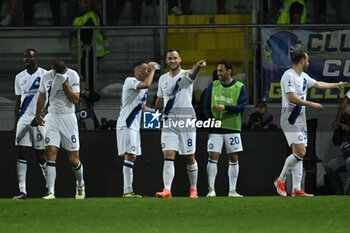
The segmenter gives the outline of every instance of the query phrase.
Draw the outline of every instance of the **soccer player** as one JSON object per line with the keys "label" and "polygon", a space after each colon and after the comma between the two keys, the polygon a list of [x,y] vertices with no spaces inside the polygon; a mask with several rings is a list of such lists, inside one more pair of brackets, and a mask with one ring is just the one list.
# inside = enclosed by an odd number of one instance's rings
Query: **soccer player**
{"label": "soccer player", "polygon": [[232,63],[226,60],[221,60],[218,65],[217,72],[219,79],[210,84],[206,91],[204,99],[204,111],[207,118],[214,118],[221,121],[221,128],[216,128],[210,129],[208,140],[208,145],[207,149],[209,154],[207,169],[208,181],[209,189],[207,197],[216,197],[215,186],[214,188],[217,171],[217,164],[224,142],[228,156],[229,167],[228,171],[229,181],[229,197],[243,197],[235,191],[239,173],[238,152],[243,151],[242,143],[240,134],[241,130],[241,114],[244,110],[246,106],[247,93],[246,88],[243,83],[232,79],[233,66]]}
{"label": "soccer player", "polygon": [[303,171],[303,158],[306,154],[307,138],[307,130],[305,110],[305,106],[309,106],[319,111],[323,109],[322,105],[318,103],[309,101],[306,100],[307,94],[307,89],[313,87],[320,89],[325,89],[336,88],[340,89],[344,88],[345,82],[332,83],[328,83],[314,80],[305,73],[309,64],[309,58],[307,52],[298,50],[291,55],[291,59],[293,63],[292,67],[284,72],[281,79],[282,102],[281,117],[280,124],[288,143],[292,148],[293,153],[286,158],[285,163],[279,177],[274,182],[278,194],[282,196],[287,196],[285,189],[285,182],[289,173],[292,172],[293,184],[292,196],[313,196],[312,194],[308,194],[301,190],[301,183]]}
{"label": "soccer player", "polygon": [[[36,115],[36,120],[39,125],[45,125],[45,143],[47,159],[47,166],[46,170],[48,186],[48,195],[43,197],[43,199],[55,199],[54,190],[56,175],[56,162],[57,152],[60,145],[67,151],[69,163],[72,165],[72,169],[76,179],[76,199],[85,199],[85,187],[83,177],[83,166],[79,159],[79,139],[77,119],[75,115],[75,105],[79,99],[80,90],[79,83],[79,77],[76,71],[67,68],[65,62],[61,60],[56,60],[52,66],[53,69],[44,74],[40,83]],[[46,92],[49,96],[49,103],[48,114],[43,118],[40,113],[46,100]]]}
{"label": "soccer player", "polygon": [[36,156],[44,176],[45,178],[45,173],[46,159],[44,151],[44,132],[42,126],[35,127],[31,126],[32,119],[35,119],[36,107],[36,103],[38,96],[38,91],[41,78],[46,71],[38,66],[38,52],[34,49],[27,49],[24,53],[23,61],[25,64],[25,70],[16,75],[15,82],[15,86],[16,102],[14,111],[15,119],[15,130],[16,138],[15,145],[18,146],[19,152],[17,162],[17,175],[20,194],[13,199],[27,199],[26,182],[27,162],[28,158],[29,148],[34,147]]}
{"label": "soccer player", "polygon": [[191,102],[193,93],[193,84],[201,67],[205,67],[206,63],[203,59],[196,63],[191,70],[182,70],[180,65],[181,61],[180,53],[175,49],[167,50],[166,57],[166,62],[169,67],[170,71],[159,78],[158,89],[156,103],[156,109],[163,111],[163,126],[161,136],[161,143],[164,157],[163,176],[163,180],[164,188],[162,192],[157,192],[155,196],[162,198],[172,198],[171,187],[175,171],[174,162],[176,151],[181,155],[185,155],[187,163],[187,171],[190,183],[190,198],[198,198],[197,189],[198,166],[194,156],[196,143],[196,127],[182,128],[173,124],[177,122],[184,121],[188,119],[195,119],[195,113]]}
{"label": "soccer player", "polygon": [[123,86],[122,94],[121,109],[117,123],[116,131],[117,137],[117,143],[119,156],[124,156],[123,173],[124,182],[123,193],[123,197],[129,198],[138,197],[142,197],[142,196],[134,193],[132,183],[133,185],[133,169],[137,156],[141,155],[140,126],[141,116],[143,107],[147,98],[147,90],[152,83],[155,71],[155,66],[157,63],[153,62],[147,63],[143,61],[139,61],[134,64],[134,77],[127,77]]}

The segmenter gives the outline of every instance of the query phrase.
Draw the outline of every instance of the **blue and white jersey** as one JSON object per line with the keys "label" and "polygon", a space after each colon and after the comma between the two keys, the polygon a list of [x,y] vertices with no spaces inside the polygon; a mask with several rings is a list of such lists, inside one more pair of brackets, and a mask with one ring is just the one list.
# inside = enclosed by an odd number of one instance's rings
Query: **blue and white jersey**
{"label": "blue and white jersey", "polygon": [[75,107],[74,103],[69,100],[63,89],[62,84],[64,81],[68,79],[68,84],[72,91],[76,93],[80,93],[80,78],[77,72],[69,68],[68,68],[66,73],[63,75],[57,74],[59,75],[54,76],[52,69],[44,74],[40,83],[39,91],[43,93],[47,93],[48,95],[49,106],[48,111],[49,113],[64,114],[68,114],[75,113]]}
{"label": "blue and white jersey", "polygon": [[298,106],[290,102],[288,98],[287,93],[294,92],[296,96],[306,101],[307,95],[307,89],[308,89],[315,85],[316,81],[303,72],[299,75],[291,68],[284,72],[281,79],[282,102],[281,117],[280,122],[282,130],[293,131],[306,131],[306,121],[305,106]]}
{"label": "blue and white jersey", "polygon": [[17,74],[15,78],[15,94],[21,96],[20,114],[19,117],[22,118],[28,118],[33,119],[36,113],[37,100],[38,96],[38,91],[41,79],[46,70],[39,67],[36,72],[31,75],[25,70]]}
{"label": "blue and white jersey", "polygon": [[192,105],[193,87],[193,81],[189,76],[189,70],[181,70],[175,77],[171,77],[170,73],[163,74],[159,79],[157,96],[164,99],[164,107],[163,111],[164,115],[164,119],[171,118],[196,118],[195,112]]}
{"label": "blue and white jersey", "polygon": [[127,77],[124,83],[122,90],[121,105],[121,110],[117,122],[117,128],[119,129],[123,127],[126,127],[130,129],[139,131],[143,105],[144,105],[147,98],[147,89],[137,89],[137,85],[141,82],[134,77]]}

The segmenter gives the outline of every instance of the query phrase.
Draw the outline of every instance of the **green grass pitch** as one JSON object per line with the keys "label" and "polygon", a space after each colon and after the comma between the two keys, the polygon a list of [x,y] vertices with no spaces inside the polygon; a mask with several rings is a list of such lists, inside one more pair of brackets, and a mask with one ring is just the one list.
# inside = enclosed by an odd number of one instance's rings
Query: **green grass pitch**
{"label": "green grass pitch", "polygon": [[32,199],[22,200],[0,199],[0,233],[21,232],[63,232],[97,232],[101,233],[110,232],[163,232],[167,233],[174,232],[212,232],[216,233],[223,232],[263,232],[270,233],[274,232],[313,233],[325,232],[329,233],[342,232],[350,232],[350,196],[285,197],[273,196],[266,197],[255,197],[233,198],[224,197],[191,199],[186,197],[176,197],[171,199],[143,198],[126,199],[120,198],[88,198],[84,200],[77,200],[70,198],[60,198],[53,200]]}

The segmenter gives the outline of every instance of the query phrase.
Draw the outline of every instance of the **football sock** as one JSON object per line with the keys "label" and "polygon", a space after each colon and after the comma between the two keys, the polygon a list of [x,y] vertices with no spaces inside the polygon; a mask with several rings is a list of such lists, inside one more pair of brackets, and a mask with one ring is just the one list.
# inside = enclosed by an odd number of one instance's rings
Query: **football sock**
{"label": "football sock", "polygon": [[124,187],[124,191],[123,189],[124,194],[130,193],[133,192],[132,184],[133,182],[133,171],[134,163],[126,160],[124,160],[123,169],[123,173]]}
{"label": "football sock", "polygon": [[301,184],[303,173],[303,160],[300,161],[299,160],[292,170],[293,189],[294,192],[300,190],[301,190]]}
{"label": "football sock", "polygon": [[229,191],[236,190],[236,186],[238,178],[239,170],[239,165],[238,161],[233,163],[231,162],[229,162],[228,174],[229,178]]}
{"label": "football sock", "polygon": [[18,159],[17,162],[17,175],[19,187],[20,192],[27,194],[26,193],[26,179],[27,165],[27,161],[25,160]]}
{"label": "football sock", "polygon": [[76,185],[78,186],[82,186],[84,185],[83,174],[83,166],[81,162],[79,160],[79,163],[77,167],[72,167],[72,170],[75,176],[76,180]]}
{"label": "football sock", "polygon": [[56,174],[56,162],[54,161],[47,161],[46,165],[46,175],[48,187],[48,192],[54,194]]}
{"label": "football sock", "polygon": [[300,157],[293,153],[287,157],[284,164],[283,168],[278,179],[280,182],[284,182],[285,184],[288,175],[289,175],[291,171],[297,163],[297,162],[303,160]]}
{"label": "football sock", "polygon": [[170,190],[171,190],[171,187],[172,183],[175,173],[174,164],[174,160],[169,159],[165,159],[164,161],[163,172],[163,178],[164,188]]}
{"label": "football sock", "polygon": [[47,189],[48,186],[46,176],[46,171],[45,173],[46,169],[46,161],[44,164],[40,164],[39,162],[39,165],[40,167],[45,180],[45,186]]}
{"label": "football sock", "polygon": [[214,184],[215,186],[215,181],[217,173],[217,160],[209,159],[208,160],[207,167],[208,185],[209,190],[213,190],[215,189]]}
{"label": "football sock", "polygon": [[198,170],[198,165],[196,161],[195,163],[191,165],[187,164],[186,167],[187,173],[189,178],[190,186],[191,189],[197,189]]}

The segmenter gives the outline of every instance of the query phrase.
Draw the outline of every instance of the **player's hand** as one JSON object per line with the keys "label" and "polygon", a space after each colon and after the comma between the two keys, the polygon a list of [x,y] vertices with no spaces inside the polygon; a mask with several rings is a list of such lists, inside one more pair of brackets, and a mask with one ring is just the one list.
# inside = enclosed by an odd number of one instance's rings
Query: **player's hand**
{"label": "player's hand", "polygon": [[334,120],[332,124],[332,128],[335,129],[337,129],[340,125],[340,120]]}
{"label": "player's hand", "polygon": [[148,63],[149,71],[153,71],[157,69],[156,68],[157,62],[150,62]]}
{"label": "player's hand", "polygon": [[197,66],[201,67],[205,67],[206,65],[206,61],[205,60],[201,60],[197,62]]}
{"label": "player's hand", "polygon": [[65,88],[69,88],[68,78],[62,83],[62,87]]}
{"label": "player's hand", "polygon": [[322,105],[318,103],[312,103],[311,107],[314,108],[314,109],[319,111],[323,109],[323,105]]}
{"label": "player's hand", "polygon": [[36,122],[36,118],[35,118],[32,120],[30,125],[33,127],[37,127],[39,125],[37,121]]}
{"label": "player's hand", "polygon": [[217,105],[213,106],[213,111],[216,112],[224,111],[225,110],[225,106],[223,105]]}
{"label": "player's hand", "polygon": [[40,115],[38,117],[37,115],[35,119],[38,125],[45,126],[45,122],[44,118]]}
{"label": "player's hand", "polygon": [[342,88],[343,90],[344,86],[347,82],[343,82],[341,81],[337,83],[337,89],[341,90]]}

